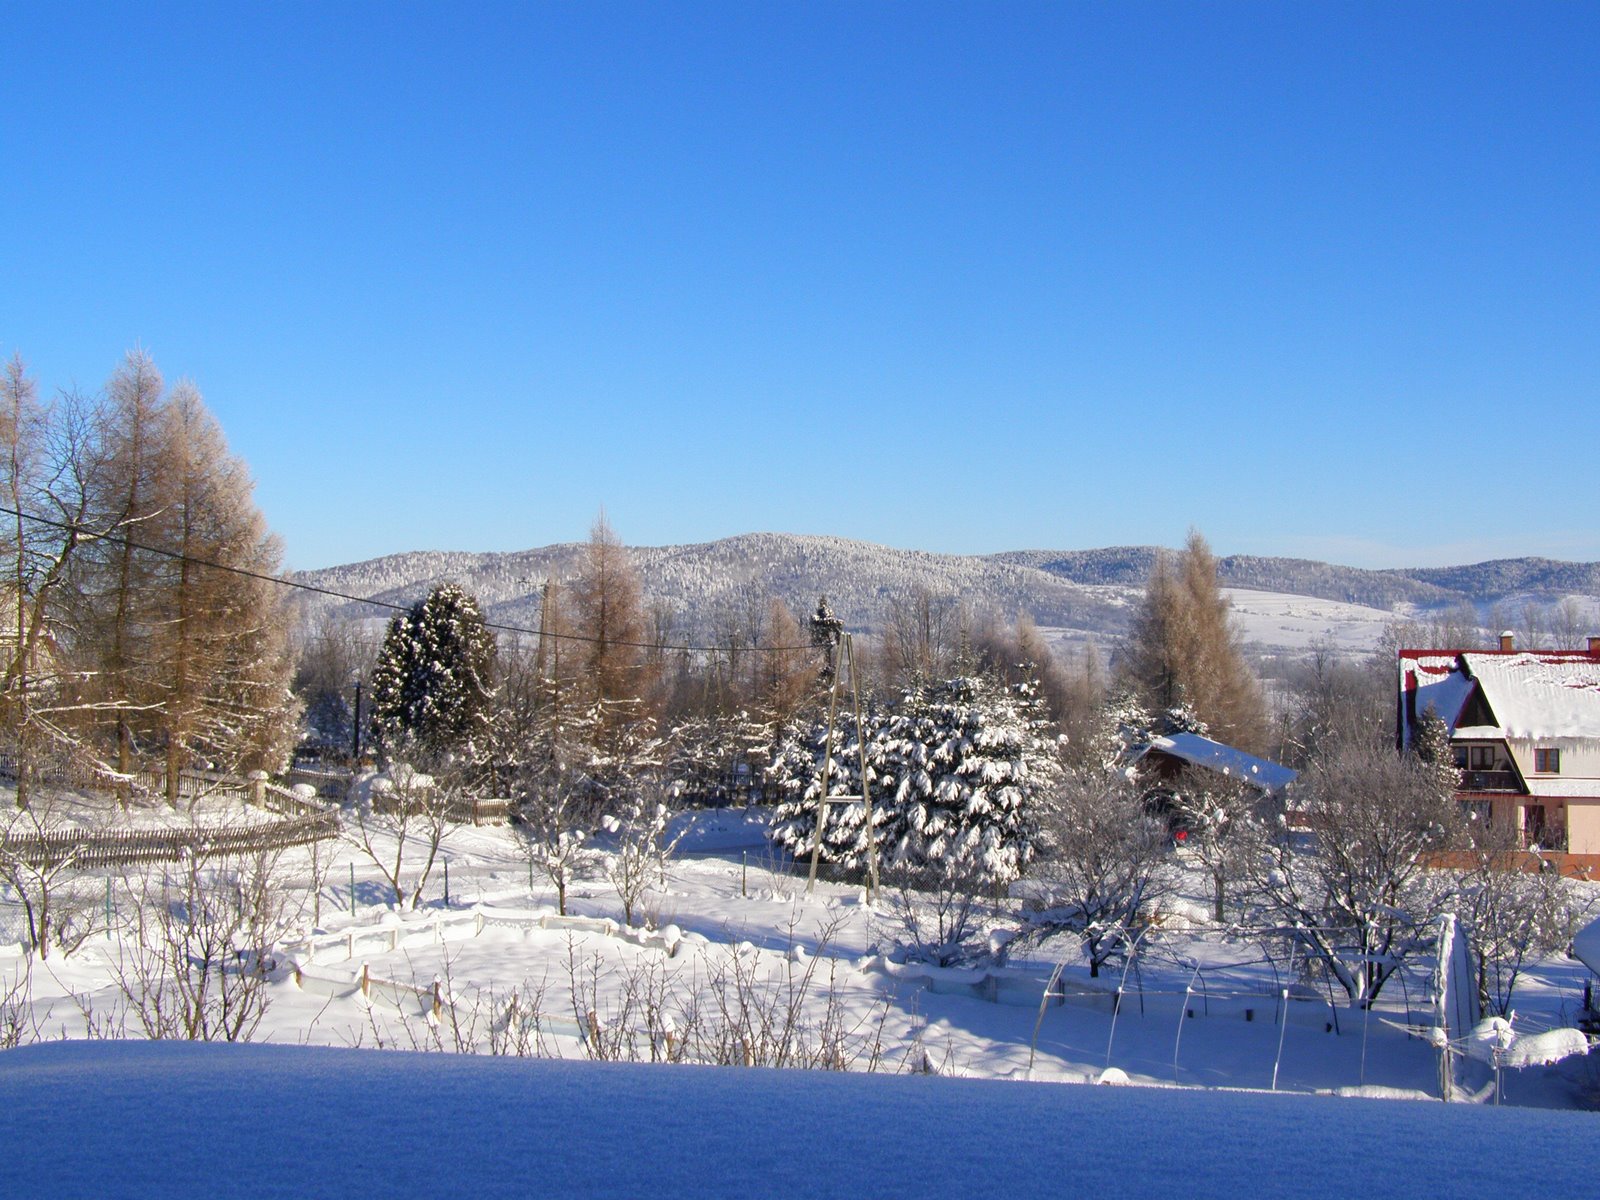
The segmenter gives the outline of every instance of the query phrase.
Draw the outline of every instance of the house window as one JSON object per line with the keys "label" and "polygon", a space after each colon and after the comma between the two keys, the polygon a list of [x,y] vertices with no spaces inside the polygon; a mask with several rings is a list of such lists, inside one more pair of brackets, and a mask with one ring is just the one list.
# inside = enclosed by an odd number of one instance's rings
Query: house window
{"label": "house window", "polygon": [[1473,770],[1487,770],[1492,769],[1494,762],[1494,748],[1490,746],[1471,746],[1470,751],[1470,765]]}
{"label": "house window", "polygon": [[1468,768],[1468,752],[1466,748],[1462,746],[1457,746],[1452,748],[1453,763],[1456,768],[1464,770]]}
{"label": "house window", "polygon": [[1536,773],[1555,774],[1560,773],[1560,751],[1556,748],[1536,748],[1534,752],[1534,768]]}

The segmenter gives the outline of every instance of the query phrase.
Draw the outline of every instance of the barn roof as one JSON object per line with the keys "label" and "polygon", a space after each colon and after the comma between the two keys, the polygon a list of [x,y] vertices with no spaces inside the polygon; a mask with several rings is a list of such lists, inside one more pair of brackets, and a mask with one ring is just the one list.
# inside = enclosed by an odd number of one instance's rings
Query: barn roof
{"label": "barn roof", "polygon": [[1160,752],[1196,766],[1252,783],[1268,792],[1279,792],[1297,777],[1297,771],[1232,747],[1192,733],[1175,733],[1168,736],[1158,736],[1151,739],[1146,752]]}

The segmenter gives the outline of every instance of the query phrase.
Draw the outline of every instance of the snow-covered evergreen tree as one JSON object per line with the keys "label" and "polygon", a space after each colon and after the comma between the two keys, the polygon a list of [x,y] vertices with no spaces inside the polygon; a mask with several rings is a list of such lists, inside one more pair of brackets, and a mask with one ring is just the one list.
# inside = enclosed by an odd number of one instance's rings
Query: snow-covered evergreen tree
{"label": "snow-covered evergreen tree", "polygon": [[1188,701],[1180,699],[1179,702],[1165,709],[1156,720],[1154,731],[1164,736],[1180,733],[1193,734],[1202,737],[1209,737],[1209,727]]}
{"label": "snow-covered evergreen tree", "polygon": [[1111,770],[1125,765],[1133,749],[1147,744],[1156,727],[1156,719],[1134,690],[1124,689],[1109,695],[1101,708],[1087,751],[1076,756],[1085,764]]}
{"label": "snow-covered evergreen tree", "polygon": [[[873,789],[874,830],[881,862],[917,871],[931,868],[987,885],[1016,879],[1035,850],[1031,803],[1054,785],[1059,761],[1042,702],[1031,682],[1009,689],[988,675],[973,674],[910,688],[891,714],[867,716],[867,762]],[[815,836],[824,730],[820,725],[794,731],[779,745],[769,777],[784,794],[775,816],[772,838],[796,857],[809,856]],[[863,809],[859,803],[831,806],[824,826],[823,859],[850,869],[864,868],[867,850]],[[852,721],[837,728],[829,789],[835,794],[859,794],[859,759]]]}
{"label": "snow-covered evergreen tree", "polygon": [[1030,681],[1009,689],[986,674],[970,674],[911,690],[884,731],[883,765],[886,817],[882,850],[886,862],[916,868],[934,867],[987,885],[1015,880],[1033,856],[1036,837],[1031,803],[1055,782],[1059,759],[1045,731],[1048,722],[1036,688]]}
{"label": "snow-covered evergreen tree", "polygon": [[483,621],[475,598],[454,584],[436,586],[426,599],[392,619],[371,678],[373,730],[389,756],[411,756],[428,765],[436,765],[451,757],[469,761],[489,730],[495,641]]}
{"label": "snow-covered evergreen tree", "polygon": [[1442,795],[1450,795],[1460,786],[1461,776],[1454,763],[1448,725],[1430,704],[1417,720],[1412,733],[1411,748]]}
{"label": "snow-covered evergreen tree", "polygon": [[[776,746],[765,778],[779,796],[768,837],[795,859],[809,859],[815,842],[826,733],[825,720],[803,725],[790,725]],[[864,805],[857,803],[828,805],[824,824],[822,860],[852,871],[866,869],[867,845]],[[837,721],[827,788],[832,795],[861,795],[859,738],[853,715]],[[886,717],[870,706],[863,714],[869,784],[872,788],[873,824],[881,855],[884,826],[889,818],[879,769],[883,753],[882,732]]]}

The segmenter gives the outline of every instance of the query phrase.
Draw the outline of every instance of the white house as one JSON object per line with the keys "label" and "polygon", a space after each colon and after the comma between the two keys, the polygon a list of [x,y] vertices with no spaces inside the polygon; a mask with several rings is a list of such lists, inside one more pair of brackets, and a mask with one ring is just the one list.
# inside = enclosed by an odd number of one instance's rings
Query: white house
{"label": "white house", "polygon": [[1488,818],[1506,823],[1519,832],[1524,844],[1600,856],[1600,637],[1590,637],[1587,650],[1515,650],[1510,634],[1504,634],[1498,651],[1405,649],[1398,651],[1399,684],[1398,734],[1402,745],[1408,745],[1418,722],[1431,707],[1448,727],[1456,765],[1463,771],[1458,797]]}

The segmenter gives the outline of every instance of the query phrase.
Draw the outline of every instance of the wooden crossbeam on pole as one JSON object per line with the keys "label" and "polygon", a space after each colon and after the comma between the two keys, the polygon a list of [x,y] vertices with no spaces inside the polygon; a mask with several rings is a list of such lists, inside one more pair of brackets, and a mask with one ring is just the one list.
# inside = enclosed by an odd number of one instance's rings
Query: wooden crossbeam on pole
{"label": "wooden crossbeam on pole", "polygon": [[[879,887],[875,833],[866,758],[866,729],[863,718],[858,677],[854,658],[852,635],[843,632],[835,649],[825,740],[817,823],[806,892],[813,891],[817,877],[828,809],[831,804],[862,803],[865,822],[868,872],[867,891],[869,899],[875,898]],[[861,794],[831,794],[832,754],[846,669],[850,678],[850,699],[856,726]]]}

